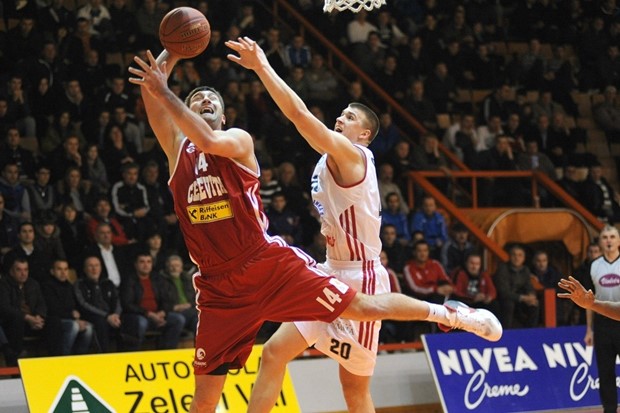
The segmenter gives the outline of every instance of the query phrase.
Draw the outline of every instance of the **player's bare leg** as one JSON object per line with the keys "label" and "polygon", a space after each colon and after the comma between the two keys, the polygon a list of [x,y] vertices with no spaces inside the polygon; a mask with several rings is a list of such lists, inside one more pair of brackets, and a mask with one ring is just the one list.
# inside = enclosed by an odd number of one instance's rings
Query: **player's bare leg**
{"label": "player's bare leg", "polygon": [[264,347],[261,358],[261,363],[255,384],[252,391],[248,408],[248,413],[269,413],[274,407],[281,390],[286,370],[287,364],[305,350],[308,346],[305,340],[293,323],[283,323],[267,342]]}
{"label": "player's bare leg", "polygon": [[412,298],[402,294],[392,293],[369,295],[358,293],[354,299],[339,317],[363,321],[369,321],[386,319],[407,321],[424,320],[438,323],[449,328],[455,328],[470,332],[490,341],[497,341],[501,338],[503,330],[498,318],[487,310],[471,308],[462,303],[453,300],[441,305],[434,304]]}
{"label": "player's bare leg", "polygon": [[355,375],[347,370],[343,367],[339,365],[339,374],[344,396],[347,406],[347,411],[351,413],[374,413],[375,410],[370,391],[370,386],[371,376],[363,376]]}
{"label": "player's bare leg", "polygon": [[195,375],[195,392],[190,409],[190,413],[215,413],[217,407],[220,400],[226,378],[226,375]]}

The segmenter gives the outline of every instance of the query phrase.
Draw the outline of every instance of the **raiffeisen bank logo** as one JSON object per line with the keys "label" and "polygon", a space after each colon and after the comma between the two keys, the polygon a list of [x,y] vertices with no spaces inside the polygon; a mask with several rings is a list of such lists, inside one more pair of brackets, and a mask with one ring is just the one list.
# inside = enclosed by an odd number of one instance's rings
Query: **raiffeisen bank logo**
{"label": "raiffeisen bank logo", "polygon": [[61,387],[48,413],[116,413],[116,411],[110,406],[96,393],[76,376],[68,376]]}

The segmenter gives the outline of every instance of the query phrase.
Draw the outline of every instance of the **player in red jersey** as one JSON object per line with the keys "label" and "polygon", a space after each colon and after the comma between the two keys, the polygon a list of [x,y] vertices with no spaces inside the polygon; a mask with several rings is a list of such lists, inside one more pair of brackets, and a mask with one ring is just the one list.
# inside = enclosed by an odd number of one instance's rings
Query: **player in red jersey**
{"label": "player in red jersey", "polygon": [[136,56],[137,68],[130,68],[130,83],[140,85],[149,122],[170,162],[170,186],[173,193],[176,212],[192,258],[200,268],[194,276],[199,314],[194,365],[196,388],[190,412],[216,412],[228,369],[241,368],[249,355],[259,328],[265,320],[280,321],[311,320],[330,322],[340,316],[356,320],[371,321],[386,318],[404,320],[430,320],[453,326],[462,327],[493,340],[498,340],[502,330],[489,321],[474,321],[466,314],[459,318],[445,314],[431,315],[428,304],[399,294],[386,294],[371,296],[357,292],[341,282],[317,269],[312,259],[300,250],[286,245],[280,238],[267,236],[267,223],[258,192],[259,170],[251,136],[245,131],[235,128],[221,130],[225,121],[223,100],[217,91],[203,87],[191,91],[184,104],[167,86],[167,79],[178,59],[164,50],[156,60],[149,50],[146,62]]}

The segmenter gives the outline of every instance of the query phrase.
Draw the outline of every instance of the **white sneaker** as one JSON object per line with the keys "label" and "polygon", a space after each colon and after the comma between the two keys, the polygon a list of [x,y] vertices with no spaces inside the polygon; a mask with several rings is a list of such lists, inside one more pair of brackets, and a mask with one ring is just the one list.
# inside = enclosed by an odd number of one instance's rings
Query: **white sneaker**
{"label": "white sneaker", "polygon": [[447,300],[444,304],[448,312],[449,325],[437,324],[442,331],[448,331],[452,329],[460,329],[474,334],[480,337],[493,342],[497,341],[501,338],[503,331],[502,325],[494,314],[485,309],[478,309],[472,308],[461,302],[454,300]]}

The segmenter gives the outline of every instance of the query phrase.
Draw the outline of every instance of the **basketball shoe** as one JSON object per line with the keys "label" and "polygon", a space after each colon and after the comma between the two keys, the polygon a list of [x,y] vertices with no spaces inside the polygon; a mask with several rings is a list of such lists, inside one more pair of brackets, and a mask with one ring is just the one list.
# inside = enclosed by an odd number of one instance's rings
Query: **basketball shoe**
{"label": "basketball shoe", "polygon": [[448,331],[452,329],[460,329],[474,334],[480,337],[493,342],[497,341],[501,338],[503,331],[502,325],[494,314],[485,309],[478,309],[472,308],[461,302],[454,300],[449,300],[444,303],[444,307],[448,310],[448,315],[449,325],[437,324],[442,331]]}

